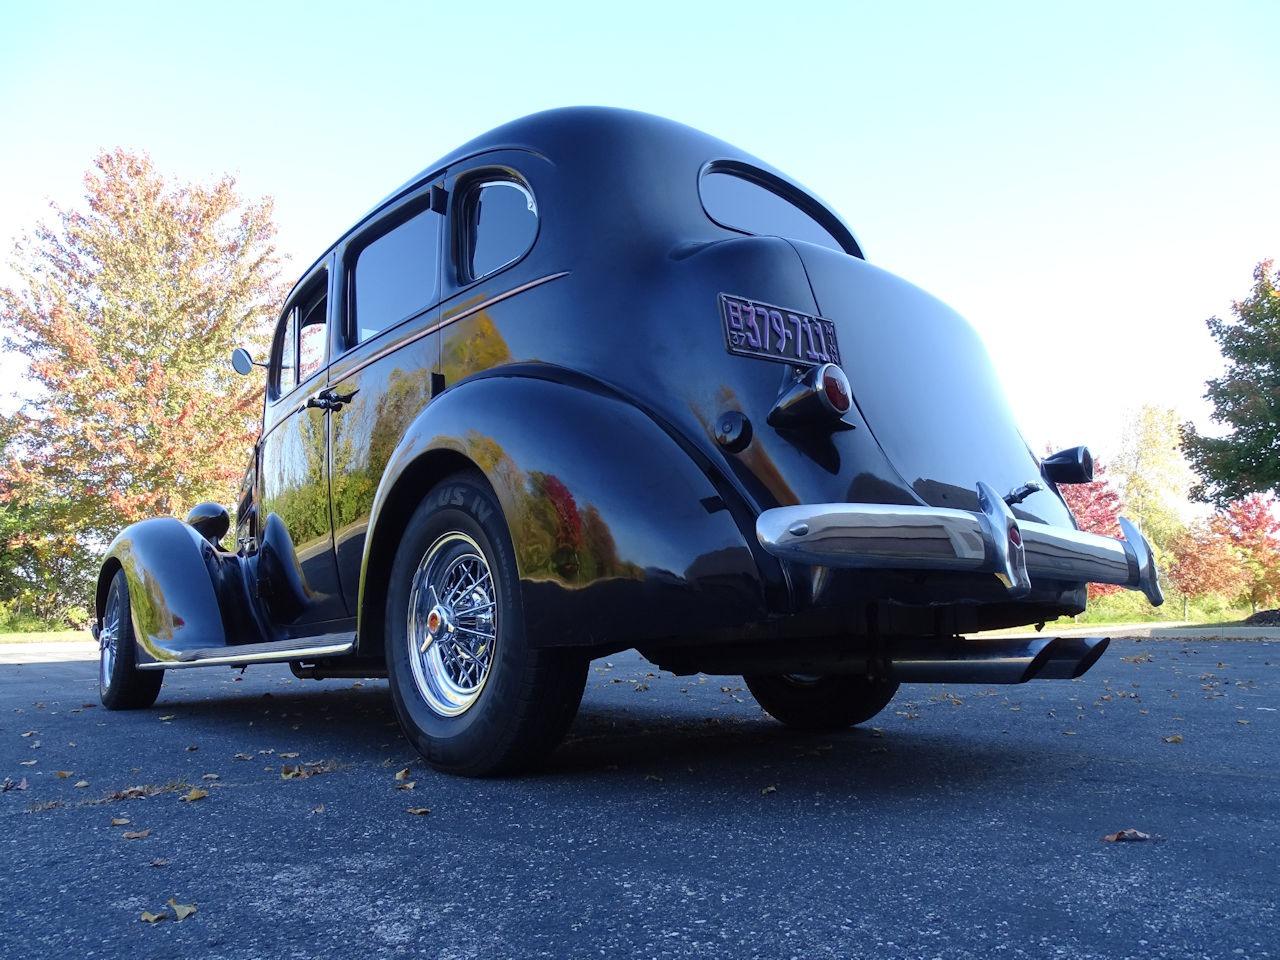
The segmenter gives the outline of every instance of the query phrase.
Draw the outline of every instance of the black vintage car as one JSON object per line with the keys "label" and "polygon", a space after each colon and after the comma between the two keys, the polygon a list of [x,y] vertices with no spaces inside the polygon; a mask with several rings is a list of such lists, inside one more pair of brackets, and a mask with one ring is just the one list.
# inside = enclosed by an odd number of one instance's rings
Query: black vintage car
{"label": "black vintage car", "polygon": [[[1162,602],[1153,556],[1142,534],[1122,520],[1123,541],[1078,531],[1057,486],[1091,479],[1091,457],[1078,447],[1039,461],[1019,434],[980,340],[960,316],[913,285],[868,263],[854,235],[830,209],[780,172],[727,144],[672,122],[631,112],[577,107],[523,118],[468,143],[399,189],[333,244],[295,285],[268,356],[262,432],[240,490],[233,545],[227,509],[202,503],[186,519],[152,519],[126,528],[107,551],[95,594],[103,702],[112,709],[151,705],[166,669],[288,661],[299,677],[387,676],[407,736],[437,768],[472,775],[509,770],[535,761],[556,745],[575,715],[591,658],[630,647],[674,673],[741,674],[764,709],[788,725],[834,728],[865,721],[885,707],[901,681],[1009,683],[1080,676],[1103,653],[1105,639],[963,639],[967,632],[1037,623],[1084,610],[1087,582],[1121,584]],[[236,369],[252,372],[251,357],[237,350]]]}

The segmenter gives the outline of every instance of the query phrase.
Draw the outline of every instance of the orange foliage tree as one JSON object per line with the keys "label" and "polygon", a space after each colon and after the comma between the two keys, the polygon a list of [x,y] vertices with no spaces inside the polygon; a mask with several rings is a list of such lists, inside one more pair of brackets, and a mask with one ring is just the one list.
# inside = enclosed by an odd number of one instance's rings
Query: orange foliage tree
{"label": "orange foliage tree", "polygon": [[11,268],[17,282],[0,291],[0,327],[5,347],[26,357],[28,382],[24,406],[0,422],[0,558],[7,570],[0,580],[0,603],[20,603],[44,618],[65,618],[86,603],[97,554],[123,525],[149,516],[179,514],[203,498],[229,503],[256,431],[260,410],[260,379],[235,377],[226,360],[233,345],[260,343],[281,296],[270,200],[246,201],[228,176],[205,184],[166,180],[145,155],[116,150],[101,153],[85,177],[84,205],[74,208],[53,207],[53,216],[16,244]]}

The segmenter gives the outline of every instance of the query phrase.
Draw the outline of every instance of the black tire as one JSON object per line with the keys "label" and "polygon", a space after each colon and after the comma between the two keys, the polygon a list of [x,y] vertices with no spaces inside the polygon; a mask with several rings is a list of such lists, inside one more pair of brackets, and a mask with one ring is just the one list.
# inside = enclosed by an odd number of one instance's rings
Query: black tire
{"label": "black tire", "polygon": [[[488,776],[515,772],[537,764],[558,745],[576,714],[586,682],[588,658],[579,651],[560,649],[534,649],[527,644],[514,550],[499,503],[481,474],[469,470],[449,477],[435,487],[414,512],[400,541],[389,577],[386,619],[386,659],[394,708],[404,732],[424,758],[437,770],[465,776]],[[457,556],[471,556],[478,549],[495,591],[490,600],[496,615],[490,660],[473,700],[456,715],[444,715],[427,701],[433,694],[423,677],[431,668],[409,637],[409,609],[420,567],[424,570],[422,582],[430,582],[436,556],[447,565],[450,550],[462,551]],[[440,645],[455,642],[446,632],[433,653],[456,649]],[[453,605],[443,604],[450,612],[449,622],[454,622]],[[469,648],[481,656],[485,646]],[[436,592],[435,602],[447,601]]]}
{"label": "black tire", "polygon": [[[149,708],[155,703],[163,683],[163,670],[138,670],[137,665],[137,646],[131,618],[131,607],[127,580],[123,570],[118,570],[111,581],[99,626],[100,658],[99,682],[101,703],[109,710],[128,710]],[[112,655],[108,663],[108,649],[113,642]]]}
{"label": "black tire", "polygon": [[831,730],[844,729],[871,719],[887,706],[899,687],[897,682],[857,675],[833,675],[813,678],[784,675],[755,675],[744,677],[745,683],[762,708],[777,720],[790,727],[806,730]]}

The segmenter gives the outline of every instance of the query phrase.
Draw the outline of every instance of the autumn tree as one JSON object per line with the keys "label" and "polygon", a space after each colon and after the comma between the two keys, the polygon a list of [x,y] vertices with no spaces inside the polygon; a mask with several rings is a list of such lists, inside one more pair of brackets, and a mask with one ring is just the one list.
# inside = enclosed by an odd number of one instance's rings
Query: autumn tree
{"label": "autumn tree", "polygon": [[1167,572],[1169,577],[1183,597],[1183,618],[1187,616],[1189,598],[1214,595],[1235,599],[1243,593],[1248,577],[1241,555],[1218,517],[1212,522],[1201,522],[1193,525],[1178,535],[1172,545],[1174,559]]}
{"label": "autumn tree", "polygon": [[[1122,507],[1122,500],[1102,463],[1095,461],[1093,482],[1079,484],[1062,484],[1059,488],[1080,529],[1087,532],[1105,536],[1118,537],[1121,533],[1118,522]],[[1119,591],[1121,587],[1111,584],[1089,584],[1089,599],[1094,599]]]}
{"label": "autumn tree", "polygon": [[1236,549],[1243,565],[1245,594],[1255,613],[1260,605],[1274,600],[1280,593],[1280,521],[1276,517],[1277,501],[1273,495],[1254,494],[1228,504],[1218,516],[1217,523]]}
{"label": "autumn tree", "polygon": [[1231,319],[1211,318],[1206,323],[1226,362],[1225,374],[1208,382],[1206,396],[1214,406],[1210,419],[1230,429],[1223,437],[1204,436],[1188,423],[1184,428],[1187,452],[1202,481],[1192,490],[1195,496],[1223,504],[1253,492],[1280,490],[1280,270],[1274,269],[1272,260],[1259,263],[1253,273],[1254,285],[1246,299],[1233,303]]}
{"label": "autumn tree", "polygon": [[230,176],[207,183],[183,183],[162,177],[145,155],[116,150],[100,154],[84,178],[84,205],[74,208],[52,207],[52,216],[16,244],[11,268],[16,282],[0,291],[0,329],[5,346],[27,358],[27,402],[1,425],[0,496],[6,516],[23,522],[0,525],[0,552],[27,558],[21,576],[41,615],[54,618],[85,604],[97,554],[123,525],[152,515],[178,515],[202,499],[230,503],[260,417],[260,380],[235,376],[226,360],[234,344],[259,342],[280,298],[271,202],[243,199]]}
{"label": "autumn tree", "polygon": [[1134,522],[1149,540],[1162,560],[1173,552],[1173,543],[1186,526],[1181,514],[1189,503],[1189,493],[1194,477],[1183,451],[1180,419],[1173,409],[1145,405],[1129,419],[1124,432],[1119,455],[1112,460],[1111,467],[1124,499],[1126,516]]}

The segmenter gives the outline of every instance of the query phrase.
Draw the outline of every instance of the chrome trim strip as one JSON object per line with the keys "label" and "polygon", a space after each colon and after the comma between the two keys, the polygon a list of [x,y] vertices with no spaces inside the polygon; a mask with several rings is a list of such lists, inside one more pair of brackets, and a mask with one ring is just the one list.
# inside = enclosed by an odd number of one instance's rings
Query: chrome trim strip
{"label": "chrome trim strip", "polygon": [[379,360],[394,352],[457,322],[511,297],[546,283],[569,275],[571,271],[562,271],[536,279],[494,295],[451,316],[446,317],[435,323],[427,326],[390,343],[357,362],[348,369],[330,367],[332,374],[329,382],[337,382],[354,375]]}
{"label": "chrome trim strip", "polygon": [[765,510],[757,519],[757,536],[764,549],[780,559],[829,567],[984,572],[998,576],[1013,597],[1025,596],[1036,577],[1079,583],[1110,583],[1141,591],[1156,607],[1163,602],[1158,573],[1148,541],[1130,521],[1121,519],[1122,540],[1032,521],[1016,521],[999,496],[984,484],[979,484],[979,499],[983,513],[925,506],[845,503],[801,505]]}
{"label": "chrome trim strip", "polygon": [[301,646],[291,649],[259,650],[255,652],[230,653],[204,658],[183,660],[157,661],[136,664],[138,669],[171,669],[223,665],[237,666],[242,664],[275,662],[280,663],[302,659],[315,659],[343,655],[351,652],[356,642],[352,639],[343,642],[311,646]]}

